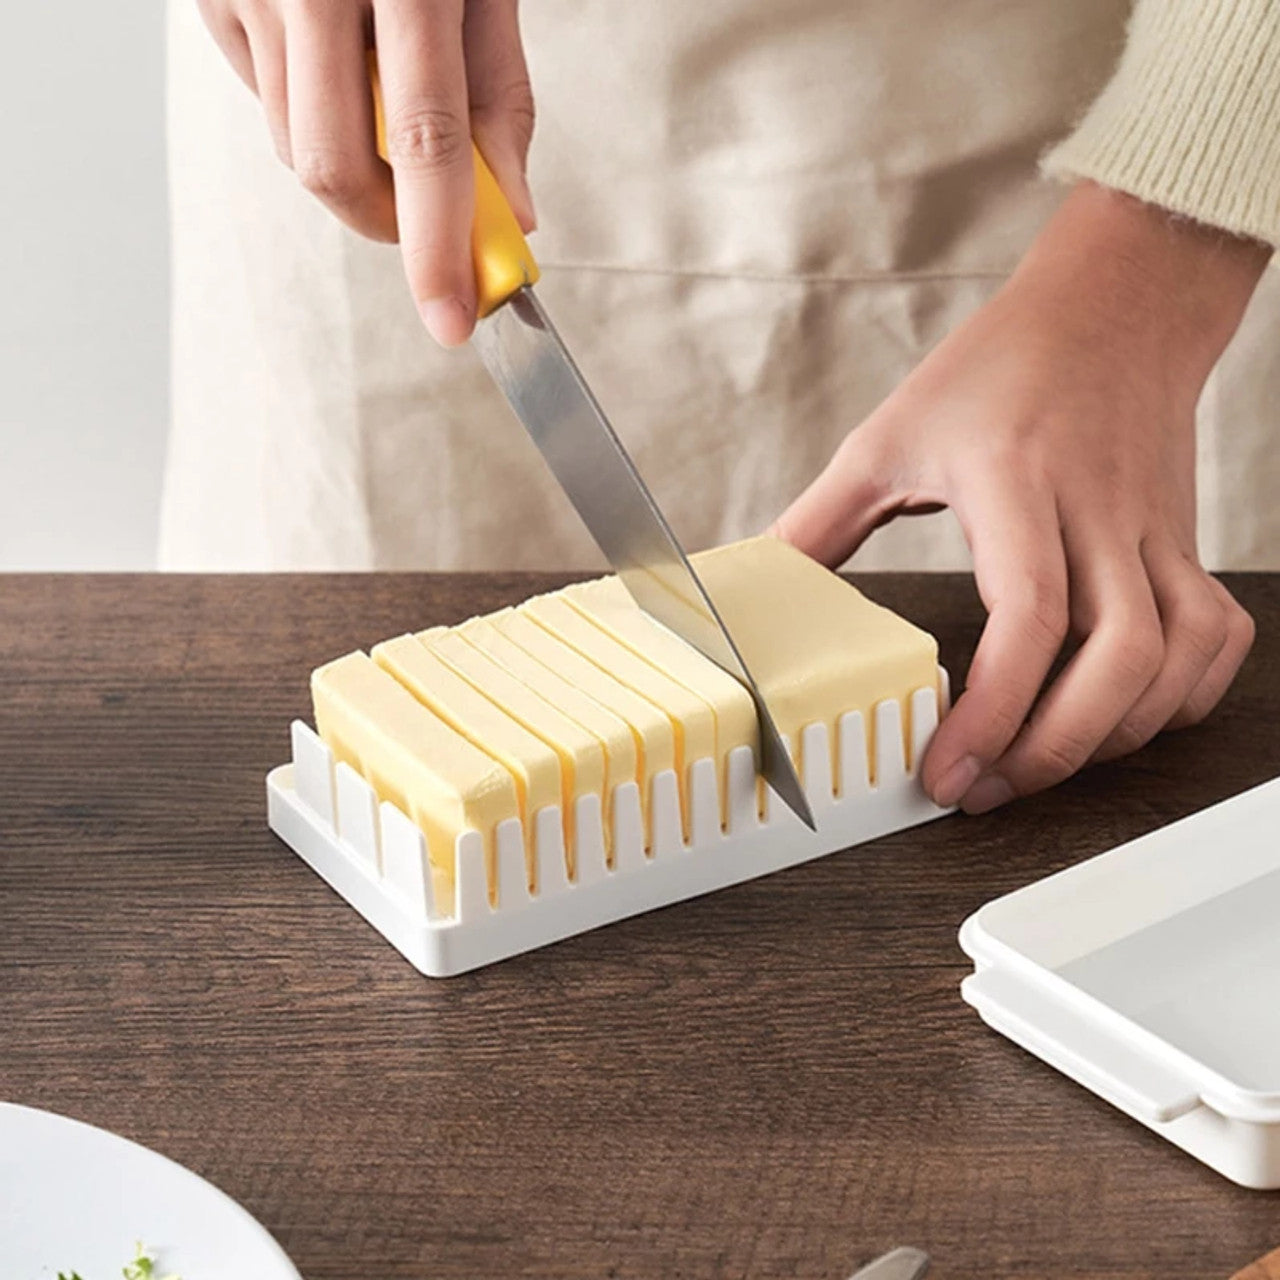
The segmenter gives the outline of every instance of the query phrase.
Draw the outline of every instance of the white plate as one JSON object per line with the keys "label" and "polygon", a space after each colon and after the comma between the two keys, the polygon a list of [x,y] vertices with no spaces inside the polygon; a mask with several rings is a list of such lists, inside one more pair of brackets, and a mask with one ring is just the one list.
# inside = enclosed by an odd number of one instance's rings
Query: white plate
{"label": "white plate", "polygon": [[300,1280],[299,1274],[274,1239],[237,1203],[192,1172],[157,1153],[98,1128],[40,1110],[0,1102],[0,1272],[6,1280],[54,1280],[59,1271],[76,1271],[85,1280],[117,1280],[140,1240],[156,1253],[158,1277],[174,1273],[186,1280]]}

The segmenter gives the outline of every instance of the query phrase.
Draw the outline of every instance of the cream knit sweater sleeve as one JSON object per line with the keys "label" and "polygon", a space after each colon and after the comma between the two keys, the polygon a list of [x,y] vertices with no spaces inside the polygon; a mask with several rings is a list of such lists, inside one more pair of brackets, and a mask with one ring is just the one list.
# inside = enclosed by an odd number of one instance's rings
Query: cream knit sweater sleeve
{"label": "cream knit sweater sleeve", "polygon": [[1280,247],[1280,0],[1137,0],[1130,21],[1128,41],[1114,76],[1071,135],[1047,155],[1042,166],[1049,175],[1066,178],[1088,178],[1206,223]]}

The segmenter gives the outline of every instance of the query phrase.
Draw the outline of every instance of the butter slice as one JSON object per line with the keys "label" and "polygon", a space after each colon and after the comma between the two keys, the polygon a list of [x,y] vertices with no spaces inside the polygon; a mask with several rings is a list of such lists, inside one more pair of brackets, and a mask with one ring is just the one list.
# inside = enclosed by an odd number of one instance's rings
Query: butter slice
{"label": "butter slice", "polygon": [[758,722],[754,703],[743,685],[717,665],[642,610],[619,578],[612,576],[570,586],[561,593],[569,603],[623,645],[706,702],[713,715],[722,799],[727,795],[727,757],[735,747],[746,746],[758,755]]}
{"label": "butter slice", "polygon": [[320,667],[312,674],[311,685],[317,730],[336,757],[364,776],[381,800],[391,802],[412,818],[427,836],[435,900],[447,911],[452,901],[455,879],[455,844],[460,832],[476,828],[484,838],[491,885],[494,856],[494,832],[498,823],[520,814],[516,787],[511,772],[451,728],[362,652],[355,652]]}
{"label": "butter slice", "polygon": [[799,760],[800,732],[806,725],[819,722],[827,725],[834,748],[836,723],[843,712],[862,712],[868,741],[868,757],[874,769],[874,705],[893,698],[901,704],[908,755],[910,751],[910,696],[917,688],[937,688],[937,644],[931,635],[863,596],[856,588],[787,543],[765,536],[695,554],[694,565],[757,682],[779,728]]}
{"label": "butter slice", "polygon": [[576,799],[592,793],[603,800],[605,785],[605,756],[599,740],[454,630],[439,628],[418,634],[418,640],[474,688],[557,753],[560,764],[562,809],[568,872],[572,877],[575,872]]}
{"label": "butter slice", "polygon": [[605,768],[603,791],[607,811],[611,794],[615,787],[637,780],[637,748],[632,731],[623,719],[523,649],[498,629],[490,617],[477,617],[462,624],[456,629],[464,639],[533,691],[539,694],[594,737],[601,744]]}
{"label": "butter slice", "polygon": [[676,776],[687,822],[688,784],[686,769],[694,760],[716,756],[716,721],[708,702],[649,663],[585,617],[561,595],[553,594],[531,598],[516,610],[523,613],[667,714],[674,730]]}
{"label": "butter slice", "polygon": [[664,712],[518,610],[505,610],[488,617],[498,631],[543,665],[554,671],[627,724],[632,734],[636,752],[636,773],[640,791],[642,811],[648,823],[651,779],[658,773],[675,767],[675,734],[670,719]]}
{"label": "butter slice", "polygon": [[533,815],[547,805],[559,805],[561,793],[561,768],[555,752],[451,669],[414,636],[408,635],[377,644],[371,652],[374,661],[398,680],[411,694],[469,741],[510,771],[515,783],[530,887],[534,887]]}

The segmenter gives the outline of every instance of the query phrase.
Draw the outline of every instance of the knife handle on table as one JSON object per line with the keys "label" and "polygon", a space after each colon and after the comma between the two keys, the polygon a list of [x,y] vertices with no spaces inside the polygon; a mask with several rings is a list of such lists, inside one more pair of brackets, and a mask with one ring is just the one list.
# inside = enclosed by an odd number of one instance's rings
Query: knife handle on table
{"label": "knife handle on table", "polygon": [[[537,282],[540,270],[515,216],[494,175],[473,140],[472,149],[475,179],[475,208],[472,229],[472,250],[476,279],[478,315],[481,319],[493,312],[524,286]],[[376,57],[370,51],[369,66],[373,91],[378,154],[386,161],[387,155],[385,120]]]}
{"label": "knife handle on table", "polygon": [[1235,1275],[1231,1280],[1280,1280],[1280,1248],[1256,1261]]}

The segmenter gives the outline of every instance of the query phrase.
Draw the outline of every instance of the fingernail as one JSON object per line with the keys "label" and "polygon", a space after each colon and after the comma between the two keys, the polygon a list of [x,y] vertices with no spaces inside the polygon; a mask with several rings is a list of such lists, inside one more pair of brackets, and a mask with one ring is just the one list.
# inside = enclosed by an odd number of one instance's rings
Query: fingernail
{"label": "fingernail", "polygon": [[1015,798],[1015,793],[1009,782],[998,774],[990,774],[977,781],[963,796],[963,809],[970,814],[980,814],[1003,805]]}
{"label": "fingernail", "polygon": [[458,297],[447,297],[427,300],[420,304],[420,314],[424,324],[434,339],[444,347],[453,347],[465,343],[473,328],[473,320],[470,309]]}
{"label": "fingernail", "polygon": [[982,768],[980,761],[974,755],[966,755],[957,761],[945,772],[933,791],[933,801],[941,807],[949,807],[955,805],[977,780]]}

